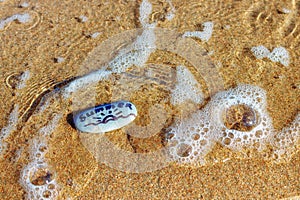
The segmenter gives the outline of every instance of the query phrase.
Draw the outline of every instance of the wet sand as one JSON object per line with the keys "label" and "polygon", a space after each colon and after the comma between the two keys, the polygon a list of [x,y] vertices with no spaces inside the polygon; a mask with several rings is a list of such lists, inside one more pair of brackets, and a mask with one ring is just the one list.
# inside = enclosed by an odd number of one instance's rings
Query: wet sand
{"label": "wet sand", "polygon": [[[127,173],[118,171],[96,161],[92,154],[82,145],[79,134],[65,121],[51,134],[48,141],[49,149],[46,158],[56,172],[57,181],[60,186],[58,199],[120,199],[236,199],[277,199],[300,196],[300,152],[295,153],[290,161],[279,163],[267,161],[262,156],[242,158],[240,154],[220,146],[216,146],[207,157],[208,163],[204,166],[182,166],[175,163],[156,171],[144,173]],[[196,39],[198,44],[209,52],[213,51],[211,57],[224,80],[225,90],[240,83],[246,83],[260,86],[267,91],[268,111],[273,120],[273,126],[278,131],[292,122],[299,111],[300,87],[299,59],[300,53],[299,2],[281,1],[272,1],[267,3],[242,1],[238,2],[214,3],[191,1],[186,2],[172,1],[175,8],[175,17],[169,21],[164,18],[165,10],[171,9],[165,1],[151,1],[153,8],[150,20],[158,20],[157,27],[172,29],[176,28],[178,32],[201,30],[201,23],[208,21],[214,22],[213,34],[207,43]],[[78,69],[89,53],[106,39],[123,31],[141,27],[138,17],[140,1],[65,1],[27,1],[30,7],[18,8],[18,1],[7,0],[0,3],[0,19],[19,13],[28,13],[34,18],[27,23],[12,22],[0,31],[1,43],[0,79],[1,83],[0,128],[5,127],[15,104],[20,106],[20,115],[24,114],[29,106],[33,104],[38,95],[52,88],[54,84],[78,75]],[[8,149],[0,160],[0,199],[21,199],[27,196],[19,181],[22,168],[29,162],[30,142],[37,134],[38,126],[46,125],[49,119],[30,116],[26,122],[21,122],[7,139]],[[249,49],[262,44],[270,49],[283,45],[290,53],[290,63],[288,67],[272,62],[267,59],[257,60]],[[106,135],[122,148],[131,151],[158,148],[155,142],[157,138],[147,141],[141,146],[141,141],[129,141],[124,133],[117,131]],[[13,81],[7,86],[7,77],[14,74],[18,75],[26,70],[30,71],[31,76],[24,89],[11,88]],[[82,23],[79,19],[81,15],[87,16],[89,21]],[[100,36],[93,38],[89,36],[98,31]],[[283,8],[291,9],[292,13],[283,13]],[[63,57],[65,62],[56,62],[57,57]],[[63,118],[69,113],[65,112]]]}

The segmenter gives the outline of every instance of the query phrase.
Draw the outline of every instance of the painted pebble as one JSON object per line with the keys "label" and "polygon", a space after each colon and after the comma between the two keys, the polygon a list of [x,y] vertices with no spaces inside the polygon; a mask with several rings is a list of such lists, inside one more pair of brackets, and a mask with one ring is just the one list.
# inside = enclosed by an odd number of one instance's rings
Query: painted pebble
{"label": "painted pebble", "polygon": [[137,110],[135,106],[131,102],[125,101],[118,101],[111,103],[103,104],[90,108],[84,110],[77,114],[74,119],[74,122],[77,129],[83,132],[94,133],[102,133],[118,129],[129,124],[136,118],[137,114]]}

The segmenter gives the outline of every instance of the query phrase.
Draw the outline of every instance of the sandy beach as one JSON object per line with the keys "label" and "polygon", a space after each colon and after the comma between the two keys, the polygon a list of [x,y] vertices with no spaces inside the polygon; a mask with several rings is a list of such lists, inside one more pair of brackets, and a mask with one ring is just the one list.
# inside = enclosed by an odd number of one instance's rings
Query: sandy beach
{"label": "sandy beach", "polygon": [[[43,199],[300,199],[300,142],[299,123],[300,75],[300,1],[236,1],[230,0],[218,2],[151,0],[147,1],[152,8],[148,14],[142,13],[142,0],[78,1],[37,0],[27,1],[1,0],[0,5],[0,55],[1,102],[0,107],[1,152],[0,157],[0,199],[33,199],[33,191],[40,191]],[[152,152],[158,152],[166,146],[165,133],[178,115],[182,114],[184,119],[189,119],[190,114],[204,109],[216,93],[234,88],[241,84],[248,84],[262,88],[266,93],[266,109],[272,121],[274,136],[294,124],[294,133],[287,131],[293,141],[281,159],[274,157],[277,141],[267,143],[265,149],[245,148],[235,151],[216,141],[205,155],[203,163],[166,162],[161,154],[157,155],[140,165],[142,159]],[[138,128],[127,127],[103,134],[108,140],[104,143],[99,135],[79,132],[72,123],[72,113],[87,107],[115,101],[128,98],[137,108],[138,115],[134,122]],[[156,34],[157,49],[148,52],[147,67],[142,70],[131,66],[121,73],[116,72],[109,78],[94,75],[100,80],[94,87],[71,88],[71,84],[90,73],[100,69],[103,63],[109,63],[135,35],[155,33],[143,31],[150,27],[158,28]],[[171,92],[175,87],[177,68],[183,65],[189,70],[203,91],[203,98],[176,106],[172,103]],[[253,52],[253,48],[262,45],[271,52],[282,46],[288,53],[288,60],[275,62],[267,56],[259,60]],[[183,55],[190,55],[189,60],[171,51],[173,39],[181,44]],[[146,132],[154,129],[157,133],[146,137],[136,137],[139,131]],[[200,37],[183,37],[187,32],[201,32]],[[185,50],[193,51],[193,47],[202,54],[183,54]],[[211,71],[195,67],[197,62],[209,67]],[[120,150],[110,154],[108,148],[112,144]],[[205,22],[213,23],[213,28],[207,32]],[[36,174],[29,170],[40,168],[47,169]],[[187,48],[181,41],[191,41]],[[65,87],[72,91],[68,97]],[[84,84],[85,79],[76,83]],[[160,121],[166,122],[160,127]],[[148,129],[142,128],[149,125]]]}

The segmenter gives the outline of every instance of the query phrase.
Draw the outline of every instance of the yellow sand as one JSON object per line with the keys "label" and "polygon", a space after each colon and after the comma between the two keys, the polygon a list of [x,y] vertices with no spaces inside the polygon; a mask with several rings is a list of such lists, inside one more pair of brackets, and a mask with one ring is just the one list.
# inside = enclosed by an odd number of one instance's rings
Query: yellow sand
{"label": "yellow sand", "polygon": [[[295,154],[290,161],[283,163],[268,162],[259,157],[239,159],[239,155],[218,145],[207,157],[208,165],[195,167],[172,164],[163,169],[147,173],[124,173],[97,162],[80,141],[78,133],[65,121],[50,137],[48,143],[50,148],[47,154],[48,161],[56,171],[57,180],[61,187],[58,199],[72,198],[77,199],[221,199],[276,199],[300,196],[300,153]],[[214,22],[213,34],[208,42],[196,41],[209,52],[213,51],[211,58],[217,66],[224,80],[225,88],[233,87],[238,83],[247,83],[260,86],[267,91],[268,108],[275,129],[280,130],[291,122],[299,111],[300,87],[299,88],[300,42],[299,16],[300,4],[296,1],[270,1],[266,2],[252,1],[230,1],[214,3],[210,1],[181,1],[177,0],[172,2],[176,10],[175,17],[170,21],[164,20],[165,10],[171,9],[165,1],[150,1],[153,5],[153,13],[150,17],[151,21],[159,20],[157,27],[172,29],[176,28],[178,32],[201,30],[201,23],[208,21]],[[28,1],[29,8],[18,8],[18,1],[7,0],[0,4],[0,19],[19,13],[28,12],[34,18],[31,22],[22,24],[13,22],[0,31],[1,43],[0,77],[1,81],[0,128],[7,125],[8,117],[15,104],[19,104],[22,115],[35,97],[56,83],[78,75],[78,68],[85,59],[88,53],[108,38],[123,31],[141,27],[138,17],[140,1],[73,1],[44,0],[40,1]],[[37,134],[35,124],[46,124],[49,119],[39,118],[29,118],[26,126],[20,125],[7,140],[8,150],[0,161],[0,199],[21,199],[27,195],[19,183],[21,170],[29,161],[29,153],[28,142]],[[259,60],[254,57],[250,50],[252,46],[265,45],[269,50],[281,45],[290,52],[290,64],[287,68],[279,63],[274,63],[267,59]],[[148,143],[150,148],[158,148],[156,138],[144,141],[135,140],[129,141],[124,133],[116,131],[106,136],[123,148],[129,151],[146,151]],[[26,88],[17,91],[6,84],[7,77],[15,73],[19,73],[30,70],[31,77]],[[83,14],[89,18],[86,23],[79,22],[77,18]],[[94,39],[87,36],[99,31],[101,35]],[[58,57],[62,57],[66,60],[59,64],[53,60]],[[292,13],[284,14],[283,8],[291,9]],[[15,156],[22,149],[20,157]]]}

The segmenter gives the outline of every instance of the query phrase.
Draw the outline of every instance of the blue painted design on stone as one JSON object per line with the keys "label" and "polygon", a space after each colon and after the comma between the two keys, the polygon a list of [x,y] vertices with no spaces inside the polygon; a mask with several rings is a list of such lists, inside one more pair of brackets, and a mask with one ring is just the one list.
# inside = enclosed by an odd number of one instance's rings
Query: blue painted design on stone
{"label": "blue painted design on stone", "polygon": [[118,108],[122,108],[124,106],[124,102],[120,102],[119,104],[118,102]]}
{"label": "blue painted design on stone", "polygon": [[74,117],[74,122],[77,129],[83,132],[94,133],[101,133],[110,131],[118,129],[129,124],[136,118],[137,114],[137,110],[135,106],[131,103],[127,101],[118,101],[116,102],[108,103],[99,105],[94,107],[85,109],[79,113]]}
{"label": "blue painted design on stone", "polygon": [[131,111],[132,109],[132,104],[131,103],[127,103],[125,107],[129,107],[130,109]]}

